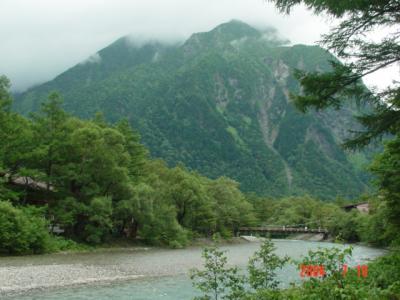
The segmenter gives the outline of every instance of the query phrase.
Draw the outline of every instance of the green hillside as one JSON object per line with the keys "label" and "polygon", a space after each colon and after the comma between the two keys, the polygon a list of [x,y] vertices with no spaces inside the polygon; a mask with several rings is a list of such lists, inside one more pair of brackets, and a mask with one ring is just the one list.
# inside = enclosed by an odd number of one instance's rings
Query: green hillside
{"label": "green hillside", "polygon": [[136,45],[129,37],[122,38],[97,53],[87,60],[71,68],[51,81],[31,89],[16,97],[15,109],[23,113],[37,110],[50,91],[57,90],[64,96],[66,110],[84,118],[90,118],[100,110],[112,123],[124,117],[141,133],[143,143],[150,149],[152,157],[162,157],[172,166],[182,161],[186,166],[212,178],[225,175],[239,181],[243,191],[275,196],[310,194],[325,199],[334,198],[338,195],[348,197],[355,196],[366,189],[365,175],[358,169],[363,156],[351,159],[339,146],[356,110],[355,106],[333,111],[303,115],[295,110],[290,101],[289,94],[298,91],[299,85],[292,75],[294,69],[325,70],[330,67],[328,61],[332,56],[319,47],[302,45],[288,46],[275,38],[271,32],[261,32],[239,21],[233,21],[221,25],[209,32],[193,34],[184,44],[168,45],[156,42],[150,42],[144,45]]}

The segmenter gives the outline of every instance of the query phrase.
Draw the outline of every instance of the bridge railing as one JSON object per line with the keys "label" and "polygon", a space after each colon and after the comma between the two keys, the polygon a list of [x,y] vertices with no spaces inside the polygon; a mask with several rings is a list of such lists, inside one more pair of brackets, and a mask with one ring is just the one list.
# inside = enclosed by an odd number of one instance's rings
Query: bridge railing
{"label": "bridge railing", "polygon": [[311,229],[306,227],[301,228],[297,227],[277,226],[262,226],[260,227],[241,227],[239,228],[239,232],[292,232],[313,233],[324,233],[324,234],[328,233],[328,230],[324,228],[319,228],[315,229],[315,228]]}

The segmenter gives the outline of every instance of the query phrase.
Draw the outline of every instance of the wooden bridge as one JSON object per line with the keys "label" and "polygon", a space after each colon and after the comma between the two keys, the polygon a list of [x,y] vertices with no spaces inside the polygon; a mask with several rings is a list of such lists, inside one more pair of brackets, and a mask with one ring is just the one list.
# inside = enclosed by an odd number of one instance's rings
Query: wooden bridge
{"label": "wooden bridge", "polygon": [[325,237],[329,234],[328,230],[323,228],[311,229],[307,227],[297,227],[279,226],[273,225],[275,226],[250,227],[240,227],[238,231],[239,236],[240,235],[258,235],[262,236],[266,234],[283,234],[302,233],[323,234],[325,239]]}

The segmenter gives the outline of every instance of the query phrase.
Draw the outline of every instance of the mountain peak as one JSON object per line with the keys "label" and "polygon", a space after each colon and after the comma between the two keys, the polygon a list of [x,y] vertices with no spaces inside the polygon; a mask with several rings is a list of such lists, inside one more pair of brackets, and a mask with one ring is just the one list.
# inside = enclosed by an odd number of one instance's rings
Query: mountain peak
{"label": "mountain peak", "polygon": [[206,32],[202,32],[193,34],[185,43],[186,48],[201,50],[199,49],[212,48],[222,48],[229,44],[233,41],[238,40],[249,38],[258,38],[262,36],[261,32],[247,24],[241,21],[237,20],[231,20],[231,21],[221,24],[216,27],[210,31]]}
{"label": "mountain peak", "polygon": [[125,117],[140,132],[144,142],[150,149],[152,156],[164,158],[171,166],[181,161],[190,168],[210,177],[229,176],[241,183],[241,190],[272,196],[281,196],[309,194],[324,199],[333,198],[337,196],[352,197],[364,191],[367,177],[360,170],[359,161],[368,161],[368,157],[363,154],[356,161],[340,148],[336,141],[342,141],[345,124],[353,126],[352,115],[359,112],[349,107],[342,110],[319,113],[313,112],[305,116],[294,109],[288,95],[302,91],[293,75],[293,70],[301,68],[308,71],[329,70],[331,57],[322,48],[305,46],[283,47],[273,39],[278,35],[272,30],[258,30],[240,21],[234,20],[215,27],[211,31],[195,34],[183,45],[169,47],[152,43],[136,47],[129,44],[123,39],[99,52],[101,63],[87,63],[73,67],[52,81],[36,87],[19,96],[13,104],[17,110],[26,112],[35,111],[49,92],[57,90],[63,94],[65,107],[68,111],[84,118],[91,118],[98,111],[102,111],[110,123]]}
{"label": "mountain peak", "polygon": [[230,21],[222,24],[216,27],[212,30],[209,32],[211,33],[219,35],[223,35],[228,38],[237,39],[245,37],[259,37],[261,34],[258,30],[243,22],[239,20],[234,19]]}

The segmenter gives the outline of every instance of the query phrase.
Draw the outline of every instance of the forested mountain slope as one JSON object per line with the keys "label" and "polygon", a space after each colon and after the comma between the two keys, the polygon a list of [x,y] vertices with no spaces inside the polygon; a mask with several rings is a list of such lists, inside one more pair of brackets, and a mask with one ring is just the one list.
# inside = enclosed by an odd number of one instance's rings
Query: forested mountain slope
{"label": "forested mountain slope", "polygon": [[352,122],[356,107],[347,107],[341,110],[303,115],[295,110],[288,95],[299,90],[299,84],[293,76],[293,69],[324,70],[329,68],[328,60],[334,58],[318,46],[288,46],[276,39],[274,33],[259,31],[240,21],[233,21],[221,25],[209,32],[194,34],[182,44],[169,45],[155,42],[139,45],[127,37],[122,38],[97,53],[87,60],[71,68],[51,81],[33,88],[16,97],[15,110],[26,113],[37,110],[50,91],[57,90],[64,96],[66,110],[81,117],[90,118],[98,111],[103,112],[106,118],[113,122],[125,117],[141,133],[143,143],[148,146],[153,157],[161,157],[172,165],[182,161],[188,167],[213,178],[226,175],[240,182],[242,190],[274,196],[309,194],[326,199],[339,195],[349,197],[357,195],[366,188],[362,172],[355,168],[355,162],[339,146]]}

